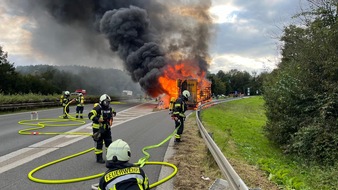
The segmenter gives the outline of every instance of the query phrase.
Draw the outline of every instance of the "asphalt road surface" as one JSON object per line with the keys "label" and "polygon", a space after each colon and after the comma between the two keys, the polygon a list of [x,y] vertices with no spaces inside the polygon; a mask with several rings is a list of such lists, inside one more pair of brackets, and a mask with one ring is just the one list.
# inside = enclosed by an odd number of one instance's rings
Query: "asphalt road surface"
{"label": "asphalt road surface", "polygon": [[[4,115],[0,115],[0,126],[1,130],[0,137],[0,190],[14,190],[18,189],[37,190],[43,189],[54,190],[68,190],[91,189],[92,184],[98,183],[99,178],[74,183],[54,184],[47,184],[34,182],[28,178],[28,173],[34,169],[42,165],[53,161],[88,149],[93,147],[94,143],[91,137],[87,136],[71,135],[22,135],[18,134],[19,130],[29,127],[18,124],[19,121],[24,120],[31,119],[31,112],[24,112]],[[154,111],[156,103],[135,103],[130,102],[124,104],[112,105],[118,113],[114,120],[112,134],[113,140],[120,138],[128,142],[131,147],[131,162],[136,162],[145,155],[141,151],[143,147],[160,143],[174,131],[174,124],[168,114],[168,110]],[[80,178],[101,173],[106,171],[105,165],[96,163],[94,151],[88,153],[47,167],[34,173],[35,178],[48,180]],[[78,127],[47,127],[41,130],[44,132],[65,132],[69,131],[78,132],[91,132],[91,122],[86,118],[86,124]],[[163,145],[155,149],[151,149],[147,151],[151,156],[149,161],[163,161],[169,142],[167,142]],[[143,168],[148,176],[151,184],[158,181],[161,166],[150,166],[146,165]],[[56,118],[62,114],[62,108],[56,108],[57,109],[39,110],[38,113],[39,119]],[[84,113],[85,119],[93,105],[86,105]],[[70,109],[70,113],[74,114],[75,108],[73,105]]]}

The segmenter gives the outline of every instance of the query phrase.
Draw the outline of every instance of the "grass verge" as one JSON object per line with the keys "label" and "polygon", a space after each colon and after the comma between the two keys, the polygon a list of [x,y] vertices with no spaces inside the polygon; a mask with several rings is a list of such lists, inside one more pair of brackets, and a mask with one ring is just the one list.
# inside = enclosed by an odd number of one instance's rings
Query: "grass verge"
{"label": "grass verge", "polygon": [[[241,177],[248,187],[259,187],[263,190],[278,189],[299,189],[303,190],[312,189],[329,190],[338,189],[338,169],[337,165],[329,168],[316,164],[306,165],[300,159],[285,155],[264,136],[263,127],[266,121],[264,110],[264,100],[260,97],[251,97],[220,104],[202,111],[202,122],[209,132],[213,133],[213,138],[236,171]],[[264,179],[256,177],[261,175]]]}

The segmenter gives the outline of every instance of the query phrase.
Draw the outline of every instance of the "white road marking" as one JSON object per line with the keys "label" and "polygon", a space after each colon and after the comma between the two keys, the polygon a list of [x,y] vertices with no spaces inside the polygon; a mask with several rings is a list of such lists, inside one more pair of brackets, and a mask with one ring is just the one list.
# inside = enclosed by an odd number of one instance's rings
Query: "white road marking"
{"label": "white road marking", "polygon": [[[69,135],[58,135],[53,137],[29,146],[29,147],[21,149],[16,151],[0,157],[0,173],[2,173],[9,170],[24,164],[35,159],[45,155],[49,153],[76,142],[89,136]],[[150,114],[155,113],[152,106],[143,106],[142,104],[122,111],[117,113],[116,119],[114,117],[113,127],[124,123]],[[87,132],[91,132],[91,127],[92,123],[91,122],[72,130],[67,132],[77,132],[85,130]]]}

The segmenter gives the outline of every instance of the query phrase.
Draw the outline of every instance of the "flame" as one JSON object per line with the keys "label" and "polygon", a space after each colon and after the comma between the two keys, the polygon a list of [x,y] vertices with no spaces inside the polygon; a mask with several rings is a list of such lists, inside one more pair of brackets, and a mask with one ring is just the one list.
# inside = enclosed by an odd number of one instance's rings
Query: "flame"
{"label": "flame", "polygon": [[173,97],[177,98],[179,95],[177,83],[177,79],[185,80],[186,79],[197,79],[198,85],[198,89],[204,89],[208,87],[210,87],[211,83],[206,78],[206,72],[201,70],[193,61],[181,61],[173,65],[168,64],[164,70],[163,75],[159,77],[159,83],[160,83],[162,87],[166,92],[161,98],[164,104],[163,108],[167,108],[169,106],[169,102],[172,97]]}

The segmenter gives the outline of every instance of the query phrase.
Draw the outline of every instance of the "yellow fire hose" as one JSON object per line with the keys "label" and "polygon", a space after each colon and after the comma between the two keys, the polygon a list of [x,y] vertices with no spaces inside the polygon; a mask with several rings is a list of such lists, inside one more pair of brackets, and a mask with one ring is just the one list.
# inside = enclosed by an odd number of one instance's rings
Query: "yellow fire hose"
{"label": "yellow fire hose", "polygon": [[[91,136],[91,133],[65,132],[40,132],[36,131],[32,132],[33,130],[37,130],[45,128],[45,126],[58,127],[78,126],[83,125],[86,123],[84,120],[75,118],[66,112],[66,107],[70,104],[68,103],[65,107],[65,112],[69,119],[63,119],[61,115],[59,118],[61,119],[46,119],[28,120],[24,120],[17,122],[22,125],[35,126],[31,128],[25,129],[18,131],[19,134],[24,135],[80,135]],[[104,175],[104,172],[98,174],[77,178],[57,180],[59,179],[42,179],[36,178],[32,175],[38,171],[49,166],[69,159],[85,154],[94,150],[94,148],[90,148],[81,152],[71,155],[62,158],[45,164],[38,167],[32,170],[28,174],[28,178],[33,181],[38,183],[53,184],[58,184],[71,183],[83,181],[98,178]],[[152,184],[150,184],[150,188],[153,188],[169,180],[176,175],[178,170],[175,165],[167,162],[152,162],[148,161],[150,154],[146,152],[146,150],[158,147],[162,145],[170,139],[176,134],[178,128],[173,131],[174,132],[170,135],[160,143],[155,145],[147,146],[142,149],[142,151],[145,156],[139,160],[136,164],[142,167],[145,165],[161,165],[169,167],[173,169],[172,173],[166,177]],[[66,124],[59,124],[63,122],[69,122]],[[68,123],[70,122],[76,122],[74,123]]]}

